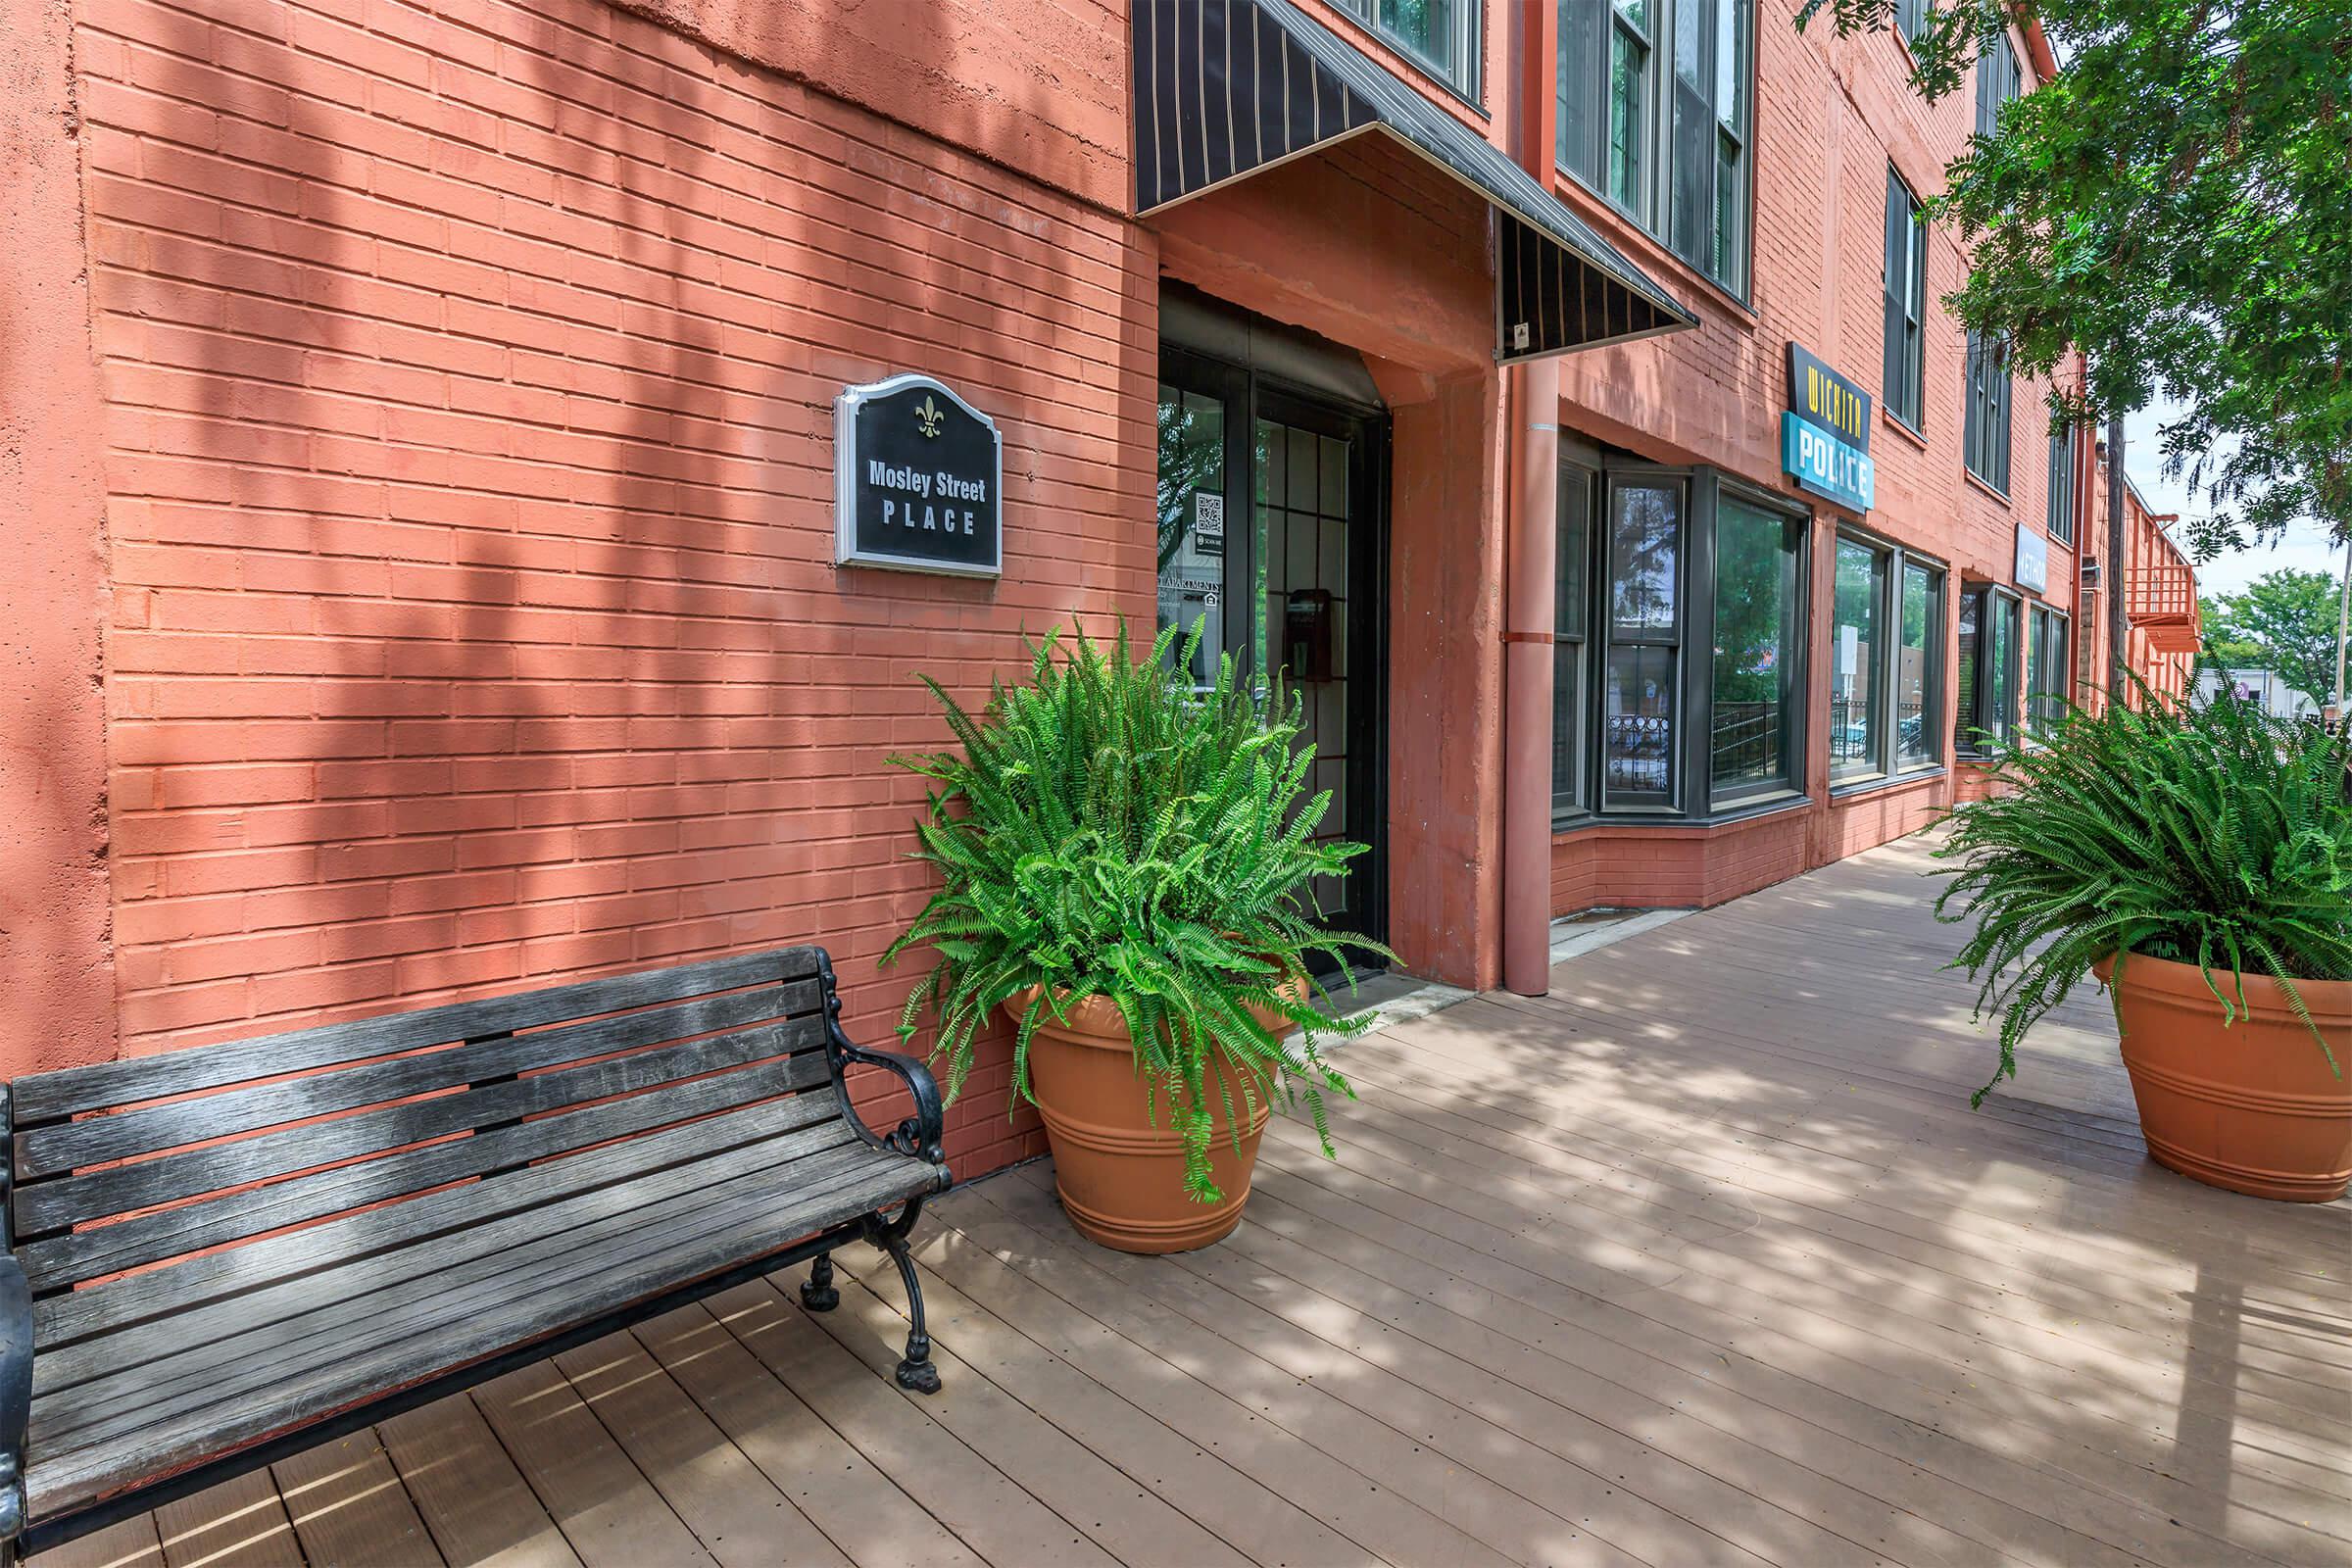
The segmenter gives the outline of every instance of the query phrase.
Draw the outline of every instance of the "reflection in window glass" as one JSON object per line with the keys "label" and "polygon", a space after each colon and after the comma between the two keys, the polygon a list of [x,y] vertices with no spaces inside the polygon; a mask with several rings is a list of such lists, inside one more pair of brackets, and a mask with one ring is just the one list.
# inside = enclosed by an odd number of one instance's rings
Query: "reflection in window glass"
{"label": "reflection in window glass", "polygon": [[1673,633],[1678,623],[1677,581],[1681,490],[1623,483],[1612,494],[1611,548],[1614,572],[1611,597],[1614,633],[1620,637]]}
{"label": "reflection in window glass", "polygon": [[1837,545],[1832,646],[1830,749],[1833,778],[1884,771],[1885,763],[1877,696],[1883,676],[1886,554],[1850,539],[1840,539]]}
{"label": "reflection in window glass", "polygon": [[1211,682],[1227,643],[1220,602],[1226,538],[1225,424],[1223,401],[1162,384],[1157,389],[1157,626],[1182,626],[1177,649],[1198,623],[1205,622],[1191,673],[1197,684]]}
{"label": "reflection in window glass", "polygon": [[1939,655],[1941,644],[1941,575],[1919,564],[1904,564],[1898,669],[1895,673],[1896,701],[1895,722],[1898,764],[1908,766],[1936,761],[1940,736],[1936,714],[1936,698],[1940,688]]}
{"label": "reflection in window glass", "polygon": [[1788,519],[1726,495],[1721,500],[1715,531],[1714,637],[1710,743],[1710,780],[1715,803],[1788,787],[1794,782],[1797,653],[1802,641],[1796,624],[1800,530]]}
{"label": "reflection in window glass", "polygon": [[1658,645],[1629,644],[1611,647],[1607,662],[1603,765],[1605,786],[1610,799],[1617,804],[1665,804],[1671,802],[1674,726],[1674,649]]}
{"label": "reflection in window glass", "polygon": [[1604,805],[1672,806],[1680,629],[1679,577],[1684,489],[1681,481],[1642,482],[1628,479],[1612,482],[1609,493],[1608,562],[1609,652],[1606,659],[1602,749]]}
{"label": "reflection in window glass", "polygon": [[1998,594],[1992,598],[1990,612],[1992,622],[1989,664],[1985,679],[1980,723],[1983,730],[1995,740],[2006,744],[2014,739],[2018,702],[2018,676],[2020,602]]}
{"label": "reflection in window glass", "polygon": [[1979,750],[1979,674],[1983,654],[1982,623],[1986,594],[1982,588],[1967,590],[1960,595],[1957,625],[1955,751],[1971,755]]}

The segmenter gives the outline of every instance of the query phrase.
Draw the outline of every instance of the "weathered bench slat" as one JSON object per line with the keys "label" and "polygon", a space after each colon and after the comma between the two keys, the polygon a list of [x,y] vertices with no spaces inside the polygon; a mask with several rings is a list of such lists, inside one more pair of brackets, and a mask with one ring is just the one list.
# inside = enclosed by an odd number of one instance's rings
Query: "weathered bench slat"
{"label": "weathered bench slat", "polygon": [[343,1356],[324,1359],[307,1353],[259,1390],[242,1390],[235,1397],[178,1413],[175,1419],[100,1436],[35,1460],[31,1478],[32,1506],[39,1514],[78,1506],[128,1478],[147,1476],[258,1440],[315,1412],[424,1378],[697,1278],[709,1275],[896,1200],[926,1180],[912,1161],[885,1159],[862,1174],[831,1185],[783,1224],[756,1191],[743,1194],[734,1205],[685,1232],[673,1232],[658,1210],[642,1218],[640,1245],[617,1249],[609,1256],[549,1260],[555,1265],[530,1276],[526,1289],[483,1299],[456,1298],[431,1326],[383,1334],[364,1328]]}
{"label": "weathered bench slat", "polygon": [[[829,1077],[824,1060],[811,1052],[712,1077],[673,1082],[643,1093],[275,1183],[268,1187],[218,1195],[170,1208],[24,1245],[17,1253],[34,1290],[40,1292],[352,1210],[617,1138],[624,1138],[822,1083]],[[803,1097],[811,1102],[796,1113],[811,1121],[839,1114],[827,1089]],[[660,1156],[649,1141],[637,1140],[623,1168],[647,1167]],[[681,1156],[710,1147],[712,1135],[705,1131],[674,1141]],[[310,1233],[323,1239],[331,1228],[322,1226]]]}
{"label": "weathered bench slat", "polygon": [[15,1141],[16,1175],[22,1181],[365,1106],[769,1020],[810,1014],[818,1005],[819,990],[812,980],[695,999],[671,1005],[328,1071],[23,1131]]}
{"label": "weathered bench slat", "polygon": [[660,1083],[819,1048],[825,1040],[824,1019],[811,1016],[526,1076],[451,1095],[416,1100],[315,1124],[302,1125],[76,1175],[24,1184],[15,1194],[14,1224],[19,1235],[37,1235],[86,1221],[415,1145],[470,1129],[647,1088]]}
{"label": "weathered bench slat", "polygon": [[766,1146],[784,1135],[808,1135],[822,1143],[843,1131],[834,1092],[826,1087],[645,1138],[339,1217],[332,1221],[34,1302],[35,1324],[44,1349],[34,1377],[40,1390],[66,1385],[152,1354],[170,1354],[188,1333],[223,1334],[266,1321],[254,1292],[275,1282],[303,1277],[321,1291],[330,1272],[374,1258],[402,1245],[496,1225],[492,1244],[526,1241],[563,1220],[540,1218],[559,1204],[584,1202],[633,1182],[662,1180],[662,1192],[689,1189],[700,1176],[669,1177],[682,1170],[760,1168],[777,1156]]}
{"label": "weathered bench slat", "polygon": [[18,1127],[93,1110],[118,1107],[160,1098],[664,1003],[755,984],[811,978],[818,973],[820,949],[801,947],[597,979],[186,1051],[179,1051],[25,1076],[12,1084]]}
{"label": "weathered bench slat", "polygon": [[171,1418],[190,1409],[265,1396],[295,1367],[343,1359],[355,1342],[387,1343],[439,1322],[465,1302],[492,1311],[507,1298],[536,1291],[552,1279],[596,1275],[658,1245],[698,1236],[727,1216],[755,1211],[781,1228],[779,1244],[805,1233],[795,1226],[800,1198],[886,1163],[862,1144],[835,1144],[798,1151],[794,1207],[778,1209],[771,1166],[712,1174],[690,1191],[649,1200],[632,1187],[616,1191],[624,1205],[591,1223],[513,1241],[486,1254],[475,1250],[444,1267],[439,1255],[468,1236],[465,1231],[402,1250],[393,1260],[409,1271],[363,1301],[315,1281],[281,1282],[233,1304],[254,1304],[259,1322],[158,1345],[154,1323],[125,1336],[146,1339],[133,1367],[103,1367],[79,1383],[38,1390],[29,1445],[35,1464],[53,1448],[75,1446]]}

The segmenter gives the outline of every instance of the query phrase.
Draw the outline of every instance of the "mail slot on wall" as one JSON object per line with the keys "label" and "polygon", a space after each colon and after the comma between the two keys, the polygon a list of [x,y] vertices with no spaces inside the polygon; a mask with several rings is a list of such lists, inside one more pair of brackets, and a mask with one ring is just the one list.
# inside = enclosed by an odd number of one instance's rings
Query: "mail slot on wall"
{"label": "mail slot on wall", "polygon": [[1325,681],[1334,678],[1333,658],[1333,597],[1328,589],[1310,588],[1290,591],[1287,597],[1285,619],[1285,662],[1291,678],[1296,681]]}

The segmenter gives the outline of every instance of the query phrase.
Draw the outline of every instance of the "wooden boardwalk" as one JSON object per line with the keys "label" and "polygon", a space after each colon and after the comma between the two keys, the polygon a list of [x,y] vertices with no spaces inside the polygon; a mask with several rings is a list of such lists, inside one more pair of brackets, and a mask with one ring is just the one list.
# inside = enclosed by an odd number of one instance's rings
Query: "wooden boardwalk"
{"label": "wooden boardwalk", "polygon": [[1295,1124],[1271,1129],[1247,1223],[1225,1245],[1179,1259],[1132,1259],[1081,1244],[1055,1212],[1050,1167],[1027,1167],[951,1194],[919,1235],[945,1393],[926,1401],[892,1387],[903,1296],[879,1253],[847,1251],[840,1311],[808,1317],[784,1279],[742,1289],[33,1560],[43,1568],[92,1564],[906,1565],[1197,1564],[2352,1564],[2352,1205],[2270,1205],[2194,1186],[2144,1159],[2104,1000],[2088,991],[2035,1040],[2015,1089],[1970,1112],[1992,1053],[1925,904],[1918,844],[1900,844],[1561,964],[1547,999],[1480,998],[1346,1050],[1361,1101],[1339,1110],[1340,1161],[1326,1165]]}

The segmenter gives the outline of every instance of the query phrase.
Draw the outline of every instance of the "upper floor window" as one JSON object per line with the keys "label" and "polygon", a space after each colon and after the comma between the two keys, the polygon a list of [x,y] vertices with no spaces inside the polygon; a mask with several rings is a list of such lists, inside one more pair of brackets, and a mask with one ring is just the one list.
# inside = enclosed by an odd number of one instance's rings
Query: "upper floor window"
{"label": "upper floor window", "polygon": [[1700,270],[1737,294],[1746,290],[1751,201],[1753,0],[1560,0],[1559,63],[1559,162]]}
{"label": "upper floor window", "polygon": [[1924,395],[1924,321],[1926,307],[1926,235],[1917,199],[1889,167],[1884,255],[1885,320],[1885,367],[1883,394],[1886,411],[1914,430],[1922,427]]}
{"label": "upper floor window", "polygon": [[2077,498],[2077,472],[2080,450],[2080,427],[2071,424],[2049,437],[2046,530],[2052,541],[2070,547],[2074,546]]}
{"label": "upper floor window", "polygon": [[1970,332],[1967,342],[1963,455],[1969,471],[2005,496],[2010,482],[2010,415],[2011,373],[2006,341]]}
{"label": "upper floor window", "polygon": [[1980,58],[1977,74],[1975,131],[1980,135],[1989,137],[1997,131],[1997,118],[2002,105],[2019,95],[2022,88],[2022,78],[2017,54],[2005,35],[1993,39]]}
{"label": "upper floor window", "polygon": [[1362,20],[1372,29],[1465,99],[1477,99],[1481,0],[1333,0],[1336,5]]}
{"label": "upper floor window", "polygon": [[1893,23],[1900,35],[1907,40],[1917,38],[1925,28],[1928,11],[1928,0],[1895,0],[1893,11]]}

